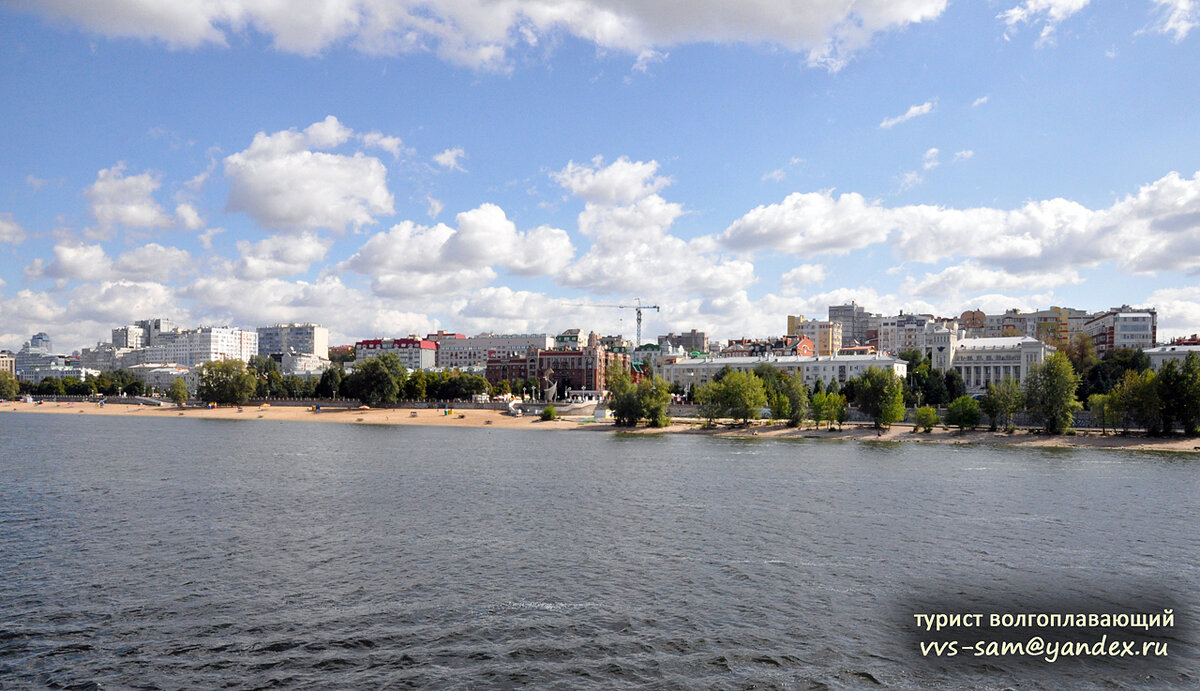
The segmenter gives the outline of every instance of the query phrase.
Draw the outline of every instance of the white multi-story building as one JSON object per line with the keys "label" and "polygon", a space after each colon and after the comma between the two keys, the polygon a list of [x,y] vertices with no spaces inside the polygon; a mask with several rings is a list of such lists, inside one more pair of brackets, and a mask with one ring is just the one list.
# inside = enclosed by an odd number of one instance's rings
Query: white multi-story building
{"label": "white multi-story building", "polygon": [[1154,347],[1156,338],[1157,316],[1155,310],[1135,310],[1126,306],[1095,314],[1084,326],[1084,332],[1089,336],[1098,355],[1102,356],[1107,352],[1121,348],[1130,348],[1146,350]]}
{"label": "white multi-story building", "polygon": [[426,370],[436,367],[436,360],[437,344],[432,340],[409,337],[398,339],[374,339],[359,341],[355,343],[356,362],[361,362],[367,359],[390,353],[397,355],[405,368],[409,370]]}
{"label": "white multi-story building", "polygon": [[726,366],[736,371],[751,372],[757,366],[764,363],[774,366],[788,376],[799,371],[805,383],[811,386],[819,379],[825,384],[836,380],[839,384],[861,375],[869,368],[889,369],[902,379],[907,373],[907,362],[898,358],[881,354],[871,355],[833,356],[778,356],[756,357],[692,358],[665,363],[657,371],[666,382],[686,388],[709,383],[715,374]]}
{"label": "white multi-story building", "polygon": [[1166,345],[1144,350],[1150,359],[1151,368],[1157,372],[1168,361],[1175,361],[1177,366],[1181,366],[1189,353],[1195,353],[1200,357],[1200,345]]}
{"label": "white multi-story building", "polygon": [[249,362],[250,358],[258,354],[258,332],[226,326],[206,326],[193,329],[161,333],[157,338],[158,344],[144,349],[142,362],[173,363],[191,368],[210,361],[234,359]]}
{"label": "white multi-story building", "polygon": [[926,351],[927,337],[937,325],[935,318],[929,314],[901,314],[896,316],[886,317],[881,320],[878,336],[877,351],[895,355],[907,350],[915,350]]}
{"label": "white multi-story building", "polygon": [[[548,334],[499,334],[485,333],[471,337],[449,334],[437,339],[436,366],[444,368],[461,368],[473,366],[482,366],[486,367],[489,357],[507,358],[523,355],[530,347],[548,351],[554,347],[554,337]],[[435,340],[432,334],[426,340]]]}
{"label": "white multi-story building", "polygon": [[1032,366],[1042,363],[1056,348],[1030,336],[995,337],[991,338],[959,338],[959,334],[943,327],[935,330],[930,336],[931,354],[931,368],[942,371],[957,370],[962,377],[970,394],[985,392],[988,382],[997,383],[1009,378],[1023,384]]}
{"label": "white multi-story building", "polygon": [[128,325],[112,329],[111,334],[112,339],[111,344],[116,348],[137,348],[149,345],[146,340],[145,331],[141,326],[135,325]]}
{"label": "white multi-story building", "polygon": [[314,354],[328,359],[329,341],[329,333],[327,328],[312,323],[294,324],[280,324],[257,328],[258,340],[258,355],[267,356],[287,353],[291,351],[300,354]]}

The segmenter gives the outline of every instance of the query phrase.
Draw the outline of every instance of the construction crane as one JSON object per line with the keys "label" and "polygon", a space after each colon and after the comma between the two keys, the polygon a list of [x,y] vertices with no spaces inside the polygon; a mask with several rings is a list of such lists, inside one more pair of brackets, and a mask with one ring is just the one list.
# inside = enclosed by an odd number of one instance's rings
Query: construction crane
{"label": "construction crane", "polygon": [[609,304],[577,303],[569,304],[566,306],[581,307],[614,308],[617,309],[633,309],[636,313],[637,332],[636,336],[637,340],[634,345],[635,349],[641,345],[642,319],[642,314],[643,310],[649,310],[660,311],[659,305],[643,305],[640,298],[635,298],[636,304],[632,305]]}

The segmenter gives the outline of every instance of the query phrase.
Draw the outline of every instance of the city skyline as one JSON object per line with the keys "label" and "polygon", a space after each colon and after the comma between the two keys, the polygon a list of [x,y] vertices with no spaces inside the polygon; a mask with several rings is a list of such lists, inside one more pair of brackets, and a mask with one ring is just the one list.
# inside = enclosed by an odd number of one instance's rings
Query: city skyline
{"label": "city skyline", "polygon": [[1200,10],[1193,3],[1156,0],[1111,7],[1085,1],[954,5],[932,0],[861,5],[852,16],[820,5],[798,13],[787,3],[701,3],[685,15],[664,2],[462,3],[361,2],[319,2],[328,12],[277,14],[249,0],[150,15],[130,1],[100,3],[26,2],[0,4],[5,133],[0,150],[0,348],[12,349],[42,330],[69,352],[104,339],[110,328],[154,315],[189,324],[319,323],[330,327],[332,343],[437,331],[546,333],[576,327],[633,337],[634,312],[579,304],[659,304],[663,311],[645,313],[646,335],[698,328],[715,340],[780,334],[785,314],[824,319],[827,306],[855,301],[873,313],[1035,310],[1061,304],[1093,312],[1124,304],[1158,309],[1160,342],[1200,329],[1200,134],[1197,130]]}

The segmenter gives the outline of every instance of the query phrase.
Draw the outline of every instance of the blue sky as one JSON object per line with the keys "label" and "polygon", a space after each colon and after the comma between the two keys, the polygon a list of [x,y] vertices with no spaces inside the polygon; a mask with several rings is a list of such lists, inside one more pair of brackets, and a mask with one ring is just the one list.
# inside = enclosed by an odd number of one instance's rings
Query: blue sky
{"label": "blue sky", "polygon": [[647,335],[697,328],[719,338],[781,334],[787,313],[823,318],[828,305],[855,300],[874,312],[1039,309],[1061,304],[1094,311],[1123,303],[1159,309],[1161,337],[1200,332],[1200,3],[1193,0],[944,2],[936,0],[842,2],[607,0],[318,0],[277,9],[264,0],[172,4],[154,10],[131,0],[17,0],[0,6],[0,348],[16,349],[36,331],[47,331],[64,351],[106,340],[111,327],[156,315],[184,324],[255,325],[300,320],[326,324],[337,342],[438,330],[557,331],[572,327],[633,336],[632,313],[580,304],[655,303],[664,309],[646,316]]}

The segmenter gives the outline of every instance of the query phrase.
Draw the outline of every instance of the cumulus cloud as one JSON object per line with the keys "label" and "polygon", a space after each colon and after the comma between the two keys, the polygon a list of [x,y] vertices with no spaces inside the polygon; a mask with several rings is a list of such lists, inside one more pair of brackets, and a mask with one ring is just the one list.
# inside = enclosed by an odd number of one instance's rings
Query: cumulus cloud
{"label": "cumulus cloud", "polygon": [[438,165],[448,170],[453,170],[465,172],[459,162],[465,155],[465,151],[461,148],[448,149],[434,156],[433,159]]}
{"label": "cumulus cloud", "polygon": [[115,228],[147,229],[162,228],[172,225],[172,219],[153,198],[153,194],[161,185],[159,176],[150,172],[128,176],[124,175],[126,167],[123,162],[109,168],[100,170],[94,183],[84,190],[91,212],[98,225],[88,234],[97,239],[111,238]]}
{"label": "cumulus cloud", "polygon": [[1153,0],[1159,11],[1160,16],[1153,26],[1154,31],[1164,34],[1171,35],[1174,41],[1181,42],[1200,22],[1200,4],[1195,0]]}
{"label": "cumulus cloud", "polygon": [[824,281],[828,275],[825,266],[820,264],[802,264],[784,273],[781,278],[781,282],[786,285],[804,285]]}
{"label": "cumulus cloud", "polygon": [[122,253],[117,259],[114,266],[115,270],[127,279],[144,281],[165,282],[172,281],[189,272],[192,266],[192,258],[186,250],[172,247],[166,247],[156,243],[150,243],[141,247]]}
{"label": "cumulus cloud", "polygon": [[959,209],[925,205],[890,207],[847,193],[835,199],[831,192],[791,194],[780,203],[756,208],[729,226],[715,241],[729,249],[744,252],[768,249],[803,256],[825,253],[838,255],[887,241],[902,260],[935,263],[955,257],[972,258],[988,266],[1018,272],[1049,268],[1078,268],[1113,260],[1126,272],[1150,272],[1166,270],[1200,271],[1200,172],[1189,179],[1173,172],[1106,208],[1094,211],[1067,199],[1031,201],[1018,208],[1007,210],[986,207]]}
{"label": "cumulus cloud", "polygon": [[189,230],[198,230],[204,227],[204,221],[194,206],[189,203],[181,203],[176,206],[176,217],[180,225]]}
{"label": "cumulus cloud", "polygon": [[1158,341],[1166,341],[1176,337],[1186,336],[1197,333],[1200,322],[1200,287],[1190,286],[1189,287],[1160,289],[1152,293],[1143,303],[1156,307],[1158,316]]}
{"label": "cumulus cloud", "polygon": [[47,278],[88,281],[108,278],[112,275],[113,265],[111,260],[100,245],[88,245],[80,243],[62,243],[54,246],[52,250],[53,258],[47,263],[40,258],[36,259],[24,272],[31,278]]}
{"label": "cumulus cloud", "polygon": [[645,50],[695,42],[766,44],[805,54],[809,64],[838,69],[877,34],[939,17],[946,7],[946,0],[864,0],[853,3],[797,3],[790,0],[765,0],[748,5],[709,0],[689,2],[685,12],[672,0],[536,0],[498,3],[485,0],[318,0],[315,7],[299,10],[291,5],[259,0],[229,0],[201,3],[146,3],[135,0],[98,0],[82,3],[65,0],[24,0],[20,5],[49,18],[66,20],[100,35],[158,40],[173,48],[194,48],[205,45],[227,46],[229,36],[253,30],[271,38],[276,49],[312,56],[333,46],[347,44],[369,53],[433,52],[443,60],[480,69],[501,70],[509,68],[511,51],[563,32],[603,48],[641,55]]}
{"label": "cumulus cloud", "polygon": [[399,158],[402,154],[406,153],[402,140],[398,137],[385,135],[377,131],[373,131],[361,136],[361,140],[366,147],[373,148],[378,148],[391,153],[394,157]]}
{"label": "cumulus cloud", "polygon": [[371,237],[342,267],[370,277],[375,292],[388,295],[459,294],[480,288],[498,277],[497,268],[516,275],[531,276],[554,274],[562,269],[574,257],[575,249],[566,231],[544,226],[521,233],[498,205],[486,204],[456,216],[457,229],[444,224],[427,227],[406,221]]}
{"label": "cumulus cloud", "polygon": [[746,261],[723,259],[711,256],[712,243],[705,240],[688,242],[669,233],[670,226],[684,212],[681,205],[668,202],[656,193],[671,181],[657,174],[658,162],[633,162],[623,157],[606,167],[599,156],[588,166],[571,163],[551,177],[586,203],[578,218],[579,231],[592,239],[592,245],[584,255],[561,272],[557,280],[564,285],[605,294],[711,294],[743,288],[756,280],[752,264]]}
{"label": "cumulus cloud", "polygon": [[1049,290],[1062,285],[1082,283],[1082,280],[1077,271],[1070,269],[1055,271],[1042,270],[1020,273],[985,268],[972,260],[946,268],[938,273],[928,273],[919,279],[909,277],[902,286],[902,292],[906,294],[932,298],[952,296],[959,300],[962,295],[996,291]]}
{"label": "cumulus cloud", "polygon": [[353,133],[332,116],[299,132],[294,129],[269,134],[258,132],[247,149],[224,158],[224,169],[230,184],[229,209],[246,213],[262,226],[276,230],[304,232],[324,228],[341,232],[350,226],[357,228],[375,222],[376,216],[394,213],[392,196],[387,187],[387,171],[379,159],[357,152],[352,156],[318,151],[334,148],[348,141]]}
{"label": "cumulus cloud", "polygon": [[905,113],[899,116],[884,119],[878,126],[883,129],[890,129],[896,125],[912,119],[932,112],[934,108],[934,104],[931,100],[922,104],[911,106]]}
{"label": "cumulus cloud", "polygon": [[308,271],[312,264],[324,258],[332,242],[321,238],[316,233],[308,232],[292,236],[276,235],[255,243],[247,241],[238,241],[236,246],[241,256],[235,266],[235,272],[239,277],[250,280],[257,280],[290,276]]}
{"label": "cumulus cloud", "polygon": [[0,243],[13,244],[20,244],[26,237],[26,231],[14,220],[13,215],[6,213],[0,214]]}

